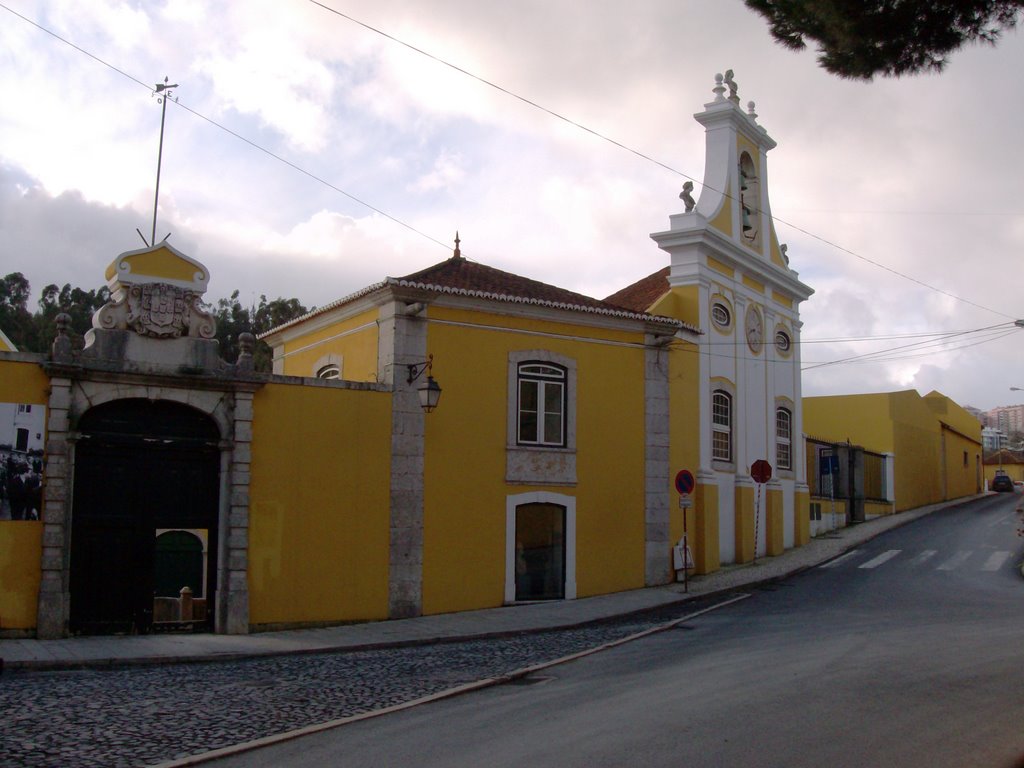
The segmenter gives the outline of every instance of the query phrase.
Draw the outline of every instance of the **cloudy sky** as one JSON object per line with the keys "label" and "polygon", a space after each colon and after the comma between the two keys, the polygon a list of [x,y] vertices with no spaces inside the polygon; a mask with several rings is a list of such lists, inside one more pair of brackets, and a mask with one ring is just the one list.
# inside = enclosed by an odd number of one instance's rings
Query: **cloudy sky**
{"label": "cloudy sky", "polygon": [[[743,103],[754,99],[761,123],[779,144],[769,155],[769,190],[780,239],[788,244],[792,266],[817,293],[803,306],[804,395],[935,388],[962,403],[984,408],[1024,401],[1008,387],[1024,385],[1023,337],[1012,321],[1024,316],[1019,73],[1024,72],[1024,39],[1010,32],[997,48],[971,47],[955,55],[944,74],[858,84],[840,80],[818,68],[813,51],[796,54],[774,45],[763,21],[739,0],[416,0],[174,0],[138,2],[93,0],[0,0],[0,273],[23,272],[37,294],[49,282],[95,288],[116,254],[143,246],[136,227],[150,237],[161,107],[151,90],[167,76],[180,86],[168,108],[157,233],[211,269],[210,301],[238,290],[246,303],[265,293],[319,306],[385,277],[408,274],[448,257],[456,229],[468,258],[600,298],[668,264],[648,234],[666,229],[683,180],[703,178],[704,136],[692,115],[711,99],[715,73],[733,68]],[[527,99],[659,162],[652,162],[529,105]],[[517,95],[513,96],[437,61],[441,59]]]}

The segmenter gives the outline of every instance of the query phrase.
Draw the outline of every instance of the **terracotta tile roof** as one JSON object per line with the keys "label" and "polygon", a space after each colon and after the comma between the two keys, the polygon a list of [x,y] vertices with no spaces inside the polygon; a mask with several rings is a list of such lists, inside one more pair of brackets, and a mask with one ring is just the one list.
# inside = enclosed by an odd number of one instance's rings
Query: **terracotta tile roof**
{"label": "terracotta tile roof", "polygon": [[690,328],[687,324],[673,318],[651,315],[646,312],[608,300],[601,300],[508,272],[467,260],[457,255],[425,269],[403,277],[390,277],[346,297],[328,304],[260,335],[260,339],[386,287],[405,287],[512,303],[529,304],[634,319],[655,321],[683,328]]}
{"label": "terracotta tile roof", "polygon": [[582,309],[617,315],[647,315],[642,311],[638,312],[613,302],[603,301],[581,294],[465,259],[459,256],[454,257],[418,272],[399,278],[388,278],[389,283],[404,287],[414,287],[513,302],[539,304],[564,308]]}
{"label": "terracotta tile roof", "polygon": [[644,278],[609,296],[604,301],[637,312],[645,312],[660,298],[669,291],[669,285],[667,279],[670,269],[666,267],[657,272]]}

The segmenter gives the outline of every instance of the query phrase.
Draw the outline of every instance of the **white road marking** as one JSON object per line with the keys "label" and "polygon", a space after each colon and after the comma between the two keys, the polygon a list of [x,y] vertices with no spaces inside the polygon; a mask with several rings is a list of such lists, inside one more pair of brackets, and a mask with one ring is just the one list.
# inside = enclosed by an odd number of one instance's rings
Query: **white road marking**
{"label": "white road marking", "polygon": [[982,571],[998,571],[1013,554],[1009,551],[998,551],[992,553],[982,567]]}
{"label": "white road marking", "polygon": [[911,567],[919,566],[933,557],[937,554],[937,550],[924,550],[908,562]]}
{"label": "white road marking", "polygon": [[937,570],[948,571],[953,570],[961,566],[974,553],[971,551],[958,551],[955,555],[950,558],[937,567]]}
{"label": "white road marking", "polygon": [[854,549],[826,563],[822,564],[819,568],[825,569],[834,567],[848,559],[860,553],[858,549]]}
{"label": "white road marking", "polygon": [[900,554],[902,550],[889,550],[858,566],[861,569],[872,569],[881,565]]}

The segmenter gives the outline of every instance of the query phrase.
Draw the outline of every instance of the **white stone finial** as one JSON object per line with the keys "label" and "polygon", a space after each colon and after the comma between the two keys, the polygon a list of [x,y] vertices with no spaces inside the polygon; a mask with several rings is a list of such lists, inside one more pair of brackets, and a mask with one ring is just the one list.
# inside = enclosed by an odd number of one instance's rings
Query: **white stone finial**
{"label": "white stone finial", "polygon": [[715,86],[712,90],[715,95],[715,101],[718,102],[724,101],[724,94],[726,89],[723,85],[723,75],[719,73],[715,75]]}
{"label": "white stone finial", "polygon": [[748,110],[747,114],[751,119],[752,121],[756,122],[757,114],[755,110],[755,101],[748,101]]}

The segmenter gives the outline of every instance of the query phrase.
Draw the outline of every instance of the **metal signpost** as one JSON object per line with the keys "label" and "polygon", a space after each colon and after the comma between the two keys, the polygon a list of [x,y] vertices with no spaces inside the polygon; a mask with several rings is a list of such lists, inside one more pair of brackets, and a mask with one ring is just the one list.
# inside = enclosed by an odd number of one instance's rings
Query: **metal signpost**
{"label": "metal signpost", "polygon": [[756,564],[758,543],[760,502],[762,485],[770,480],[772,476],[772,468],[769,462],[763,459],[759,459],[752,464],[751,469],[751,476],[757,484],[757,490],[755,506],[755,517],[754,540],[753,562]]}
{"label": "metal signpost", "polygon": [[836,518],[835,487],[839,474],[839,456],[830,451],[823,451],[820,460],[819,476],[823,482],[827,476],[829,490],[831,526],[827,535],[832,537],[836,533],[837,527]]}
{"label": "metal signpost", "polygon": [[688,470],[683,469],[677,473],[675,479],[675,487],[680,496],[679,506],[683,511],[683,536],[680,543],[675,547],[674,562],[675,569],[683,571],[684,592],[688,592],[688,570],[694,566],[688,543],[687,522],[687,511],[692,505],[692,501],[689,497],[695,486],[695,480],[693,474]]}

